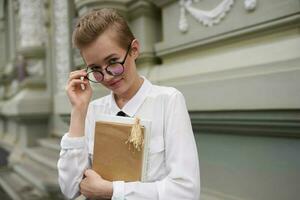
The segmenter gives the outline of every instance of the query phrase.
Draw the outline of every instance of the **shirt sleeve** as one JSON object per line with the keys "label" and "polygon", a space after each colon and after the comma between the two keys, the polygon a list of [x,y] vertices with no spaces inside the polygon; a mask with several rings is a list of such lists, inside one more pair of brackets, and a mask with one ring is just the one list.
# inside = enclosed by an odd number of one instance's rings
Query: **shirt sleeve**
{"label": "shirt sleeve", "polygon": [[83,177],[84,170],[88,168],[88,152],[85,143],[85,137],[76,138],[72,138],[68,136],[67,132],[63,137],[61,143],[61,148],[60,155],[57,166],[58,168],[58,175],[59,173],[58,179],[60,187],[62,192],[68,199],[72,199],[80,195],[79,190],[79,185]]}
{"label": "shirt sleeve", "polygon": [[165,119],[165,154],[166,158],[165,162],[168,173],[166,177],[159,181],[146,183],[138,182],[127,182],[127,183],[120,181],[113,183],[113,195],[112,200],[123,200],[127,199],[134,200],[142,199],[157,200],[163,200],[167,199],[178,200],[200,200],[200,176],[199,163],[197,149],[188,112],[186,106],[184,98],[180,92],[176,90],[170,98],[167,105]]}
{"label": "shirt sleeve", "polygon": [[62,138],[61,143],[61,147],[60,156],[57,164],[58,170],[58,179],[61,190],[64,195],[69,199],[73,199],[80,195],[79,185],[83,177],[84,171],[89,168],[90,168],[90,164],[89,160],[87,135],[86,134],[90,132],[91,126],[91,118],[89,110],[87,116],[85,123],[85,136],[81,137],[69,137],[69,133],[66,133]]}

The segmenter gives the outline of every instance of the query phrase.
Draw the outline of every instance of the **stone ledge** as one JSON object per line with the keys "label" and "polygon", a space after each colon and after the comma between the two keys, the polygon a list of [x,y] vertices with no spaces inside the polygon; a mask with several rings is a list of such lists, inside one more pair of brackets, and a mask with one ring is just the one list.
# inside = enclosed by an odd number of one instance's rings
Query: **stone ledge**
{"label": "stone ledge", "polygon": [[152,2],[156,5],[160,7],[163,7],[175,1],[176,0],[152,0]]}
{"label": "stone ledge", "polygon": [[6,193],[14,200],[32,200],[45,199],[45,194],[40,191],[39,191],[33,187],[33,186],[18,175],[16,173],[9,169],[5,170],[1,170],[0,173],[1,174],[0,181],[0,186],[2,186]]}
{"label": "stone ledge", "polygon": [[129,18],[131,19],[135,19],[141,16],[146,15],[154,18],[158,18],[160,17],[160,13],[158,8],[152,3],[151,3],[148,1],[132,1],[128,4],[128,8]]}
{"label": "stone ledge", "polygon": [[39,139],[38,141],[39,145],[43,147],[43,148],[47,148],[58,152],[61,150],[60,145],[60,139],[56,138],[42,138],[44,139]]}
{"label": "stone ledge", "polygon": [[83,15],[88,11],[93,9],[108,8],[114,8],[118,10],[124,15],[126,15],[127,10],[127,6],[125,5],[131,0],[113,0],[115,1],[109,0],[111,1],[105,0],[100,0],[102,1],[96,0],[75,0],[75,4],[76,8],[79,12],[80,17],[81,16]]}
{"label": "stone ledge", "polygon": [[46,91],[40,90],[23,89],[15,96],[13,98],[6,101],[1,104],[0,113],[2,115],[5,117],[13,117],[15,116],[19,118],[22,118],[22,116],[31,117],[39,116],[43,115],[47,116],[51,111],[51,102],[49,94],[48,95]]}
{"label": "stone ledge", "polygon": [[31,46],[33,47],[20,48],[18,49],[18,53],[22,55],[27,59],[31,59],[35,58],[33,59],[43,58],[45,57],[46,51],[45,46]]}
{"label": "stone ledge", "polygon": [[220,111],[204,112],[200,111],[194,112],[190,112],[190,114],[194,132],[197,134],[203,132],[207,133],[230,134],[248,135],[255,136],[268,136],[291,137],[300,137],[300,110],[294,109],[296,110],[259,110],[251,111],[253,110],[237,111]]}
{"label": "stone ledge", "polygon": [[59,151],[57,151],[50,149],[42,147],[33,147],[25,150],[27,156],[31,159],[39,163],[44,166],[46,166],[54,170],[57,170],[57,164],[59,157]]}
{"label": "stone ledge", "polygon": [[60,191],[58,183],[58,175],[56,170],[53,170],[41,165],[35,161],[26,159],[24,159],[21,163],[13,165],[13,170],[21,176],[32,184],[41,191],[48,192]]}

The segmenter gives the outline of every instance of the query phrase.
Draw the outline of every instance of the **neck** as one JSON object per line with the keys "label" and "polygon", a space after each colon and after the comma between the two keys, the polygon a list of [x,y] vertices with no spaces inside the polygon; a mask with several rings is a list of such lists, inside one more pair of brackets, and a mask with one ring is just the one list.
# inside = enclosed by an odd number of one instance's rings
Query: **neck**
{"label": "neck", "polygon": [[143,83],[144,79],[140,77],[137,75],[133,84],[129,89],[128,91],[123,94],[118,95],[114,94],[117,105],[121,108],[135,95]]}

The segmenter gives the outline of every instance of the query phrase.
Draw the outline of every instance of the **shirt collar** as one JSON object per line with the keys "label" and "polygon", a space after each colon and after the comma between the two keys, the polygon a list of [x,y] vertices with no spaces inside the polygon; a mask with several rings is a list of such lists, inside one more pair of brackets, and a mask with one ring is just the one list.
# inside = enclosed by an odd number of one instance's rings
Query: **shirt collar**
{"label": "shirt collar", "polygon": [[[123,113],[124,112],[131,117],[133,117],[136,113],[146,98],[147,96],[148,91],[151,89],[152,84],[146,78],[142,76],[143,80],[144,79],[143,83],[137,92],[125,105],[122,109]],[[116,115],[121,110],[117,105],[114,96],[114,95],[111,91],[111,113],[112,115]]]}

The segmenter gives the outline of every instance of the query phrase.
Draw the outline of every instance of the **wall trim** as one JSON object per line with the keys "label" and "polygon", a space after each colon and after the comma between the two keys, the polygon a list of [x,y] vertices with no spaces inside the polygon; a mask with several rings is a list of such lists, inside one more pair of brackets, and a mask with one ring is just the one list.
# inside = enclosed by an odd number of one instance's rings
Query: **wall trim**
{"label": "wall trim", "polygon": [[217,191],[213,189],[205,188],[205,187],[201,189],[201,200],[243,200],[242,198],[234,196],[231,193],[230,195],[219,191]]}
{"label": "wall trim", "polygon": [[296,13],[286,17],[277,19],[277,20],[270,21],[252,26],[246,27],[242,29],[238,29],[236,30],[223,33],[214,36],[192,41],[187,43],[183,41],[183,43],[179,45],[175,46],[170,46],[173,44],[169,44],[162,42],[155,44],[156,55],[162,57],[170,54],[177,53],[181,51],[210,44],[211,44],[225,40],[237,40],[239,37],[257,33],[261,34],[261,32],[265,31],[267,32],[271,30],[273,33],[276,29],[280,30],[293,27],[298,27],[300,20],[300,13]]}
{"label": "wall trim", "polygon": [[259,136],[294,137],[300,138],[300,109],[293,110],[251,110],[229,111],[191,111],[190,113],[193,129],[196,134],[201,133],[233,134],[244,135]]}
{"label": "wall trim", "polygon": [[169,4],[175,2],[175,0],[152,0],[152,1],[155,5],[160,7],[164,7]]}

